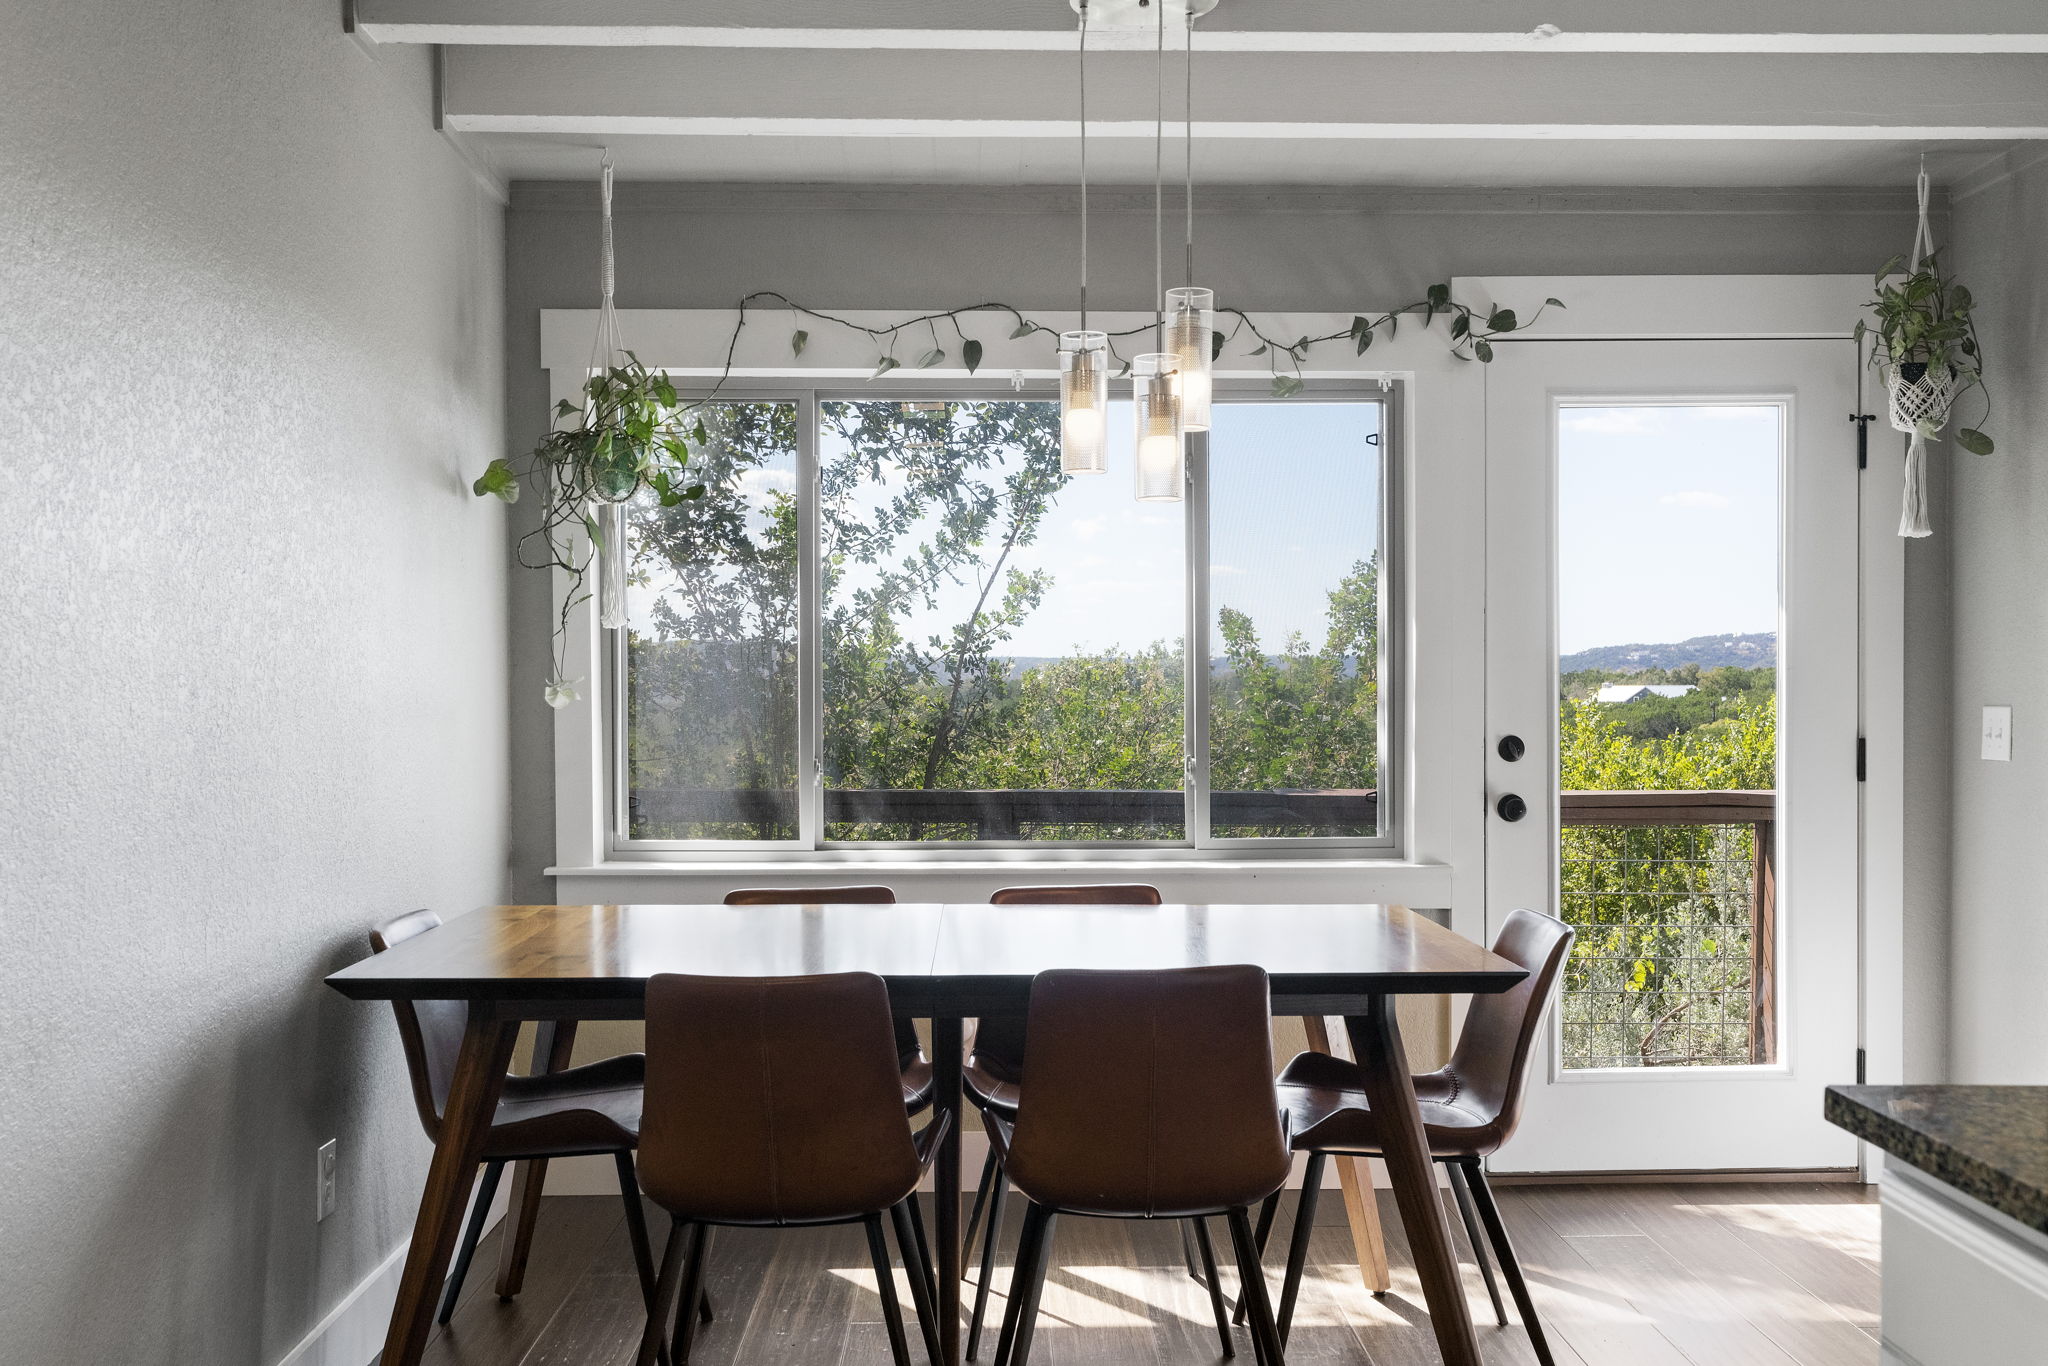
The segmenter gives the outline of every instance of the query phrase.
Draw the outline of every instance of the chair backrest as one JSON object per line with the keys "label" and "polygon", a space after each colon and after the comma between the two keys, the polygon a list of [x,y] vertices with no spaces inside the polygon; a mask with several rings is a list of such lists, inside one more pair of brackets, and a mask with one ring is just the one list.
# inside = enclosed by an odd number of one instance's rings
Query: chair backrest
{"label": "chair backrest", "polygon": [[824,888],[762,888],[740,889],[729,892],[723,900],[726,906],[753,906],[819,904],[895,904],[897,899],[892,889],[886,886],[866,885]]}
{"label": "chair backrest", "polygon": [[[467,1008],[462,1002],[393,1000],[393,1004],[418,1113],[429,1138],[438,1140],[438,1129],[454,1074],[467,1021]],[[373,953],[381,953],[442,925],[440,916],[423,908],[373,928],[368,937]]]}
{"label": "chair backrest", "polygon": [[[736,889],[725,896],[724,905],[735,907],[751,907],[791,905],[857,904],[894,905],[898,901],[892,888],[879,885],[855,885],[824,888],[764,888]],[[892,1024],[900,1067],[908,1067],[922,1055],[922,1047],[912,1019],[899,1017]]]}
{"label": "chair backrest", "polygon": [[1163,903],[1158,888],[1144,884],[1103,884],[1072,886],[1029,886],[1004,888],[991,895],[990,902],[997,905],[1076,905],[1099,904],[1156,906]]}
{"label": "chair backrest", "polygon": [[864,972],[804,977],[744,978],[655,975],[648,982],[645,1095],[639,1152],[639,1179],[644,1192],[679,1217],[729,1223],[771,1224],[831,1221],[886,1209],[914,1189],[921,1171],[907,1119],[892,1046],[889,997],[883,979]]}
{"label": "chair backrest", "polygon": [[1247,965],[1147,971],[1054,970],[1039,974],[1032,987],[1021,1106],[1006,1169],[1018,1188],[1042,1203],[1083,1213],[1165,1217],[1216,1212],[1257,1202],[1281,1186],[1290,1166],[1273,1081],[1268,981],[1263,969]]}
{"label": "chair backrest", "polygon": [[1454,1052],[1445,1069],[1459,1080],[1459,1107],[1492,1116],[1493,1145],[1506,1141],[1518,1123],[1528,1067],[1539,1025],[1556,988],[1576,932],[1559,919],[1527,909],[1511,910],[1491,950],[1528,970],[1529,976],[1508,992],[1474,995]]}

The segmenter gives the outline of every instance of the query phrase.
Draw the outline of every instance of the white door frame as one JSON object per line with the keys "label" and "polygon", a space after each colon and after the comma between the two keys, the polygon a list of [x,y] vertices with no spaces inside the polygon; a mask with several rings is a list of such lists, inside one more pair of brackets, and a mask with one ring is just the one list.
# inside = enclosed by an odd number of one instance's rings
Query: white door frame
{"label": "white door frame", "polygon": [[[1865,368],[1862,411],[1878,413],[1868,437],[1869,464],[1860,481],[1858,733],[1865,739],[1865,781],[1859,785],[1859,890],[1858,1038],[1863,1055],[1863,1079],[1877,1085],[1904,1080],[1903,894],[1904,890],[1904,550],[1896,529],[1903,479],[1903,441],[1884,424],[1881,392],[1872,373]],[[1849,338],[1873,291],[1868,276],[1799,276],[1478,277],[1454,282],[1458,297],[1484,301],[1556,297],[1569,301],[1568,311],[1551,311],[1522,338],[1495,345],[1533,345],[1560,340]],[[1863,1179],[1875,1181],[1882,1164],[1868,1144],[1860,1147]],[[1845,451],[1854,451],[1853,429],[1844,413]]]}

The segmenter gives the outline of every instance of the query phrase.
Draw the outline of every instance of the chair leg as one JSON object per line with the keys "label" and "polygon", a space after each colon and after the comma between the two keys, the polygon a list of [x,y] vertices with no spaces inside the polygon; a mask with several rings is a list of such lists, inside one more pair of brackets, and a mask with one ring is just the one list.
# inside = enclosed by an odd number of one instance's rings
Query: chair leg
{"label": "chair leg", "polygon": [[976,1360],[980,1336],[983,1330],[992,1281],[996,1248],[1001,1229],[1007,1192],[1007,1176],[999,1164],[993,1175],[993,1182],[990,1190],[980,1269],[965,1351],[965,1360]]}
{"label": "chair leg", "polygon": [[884,1238],[880,1215],[870,1215],[862,1220],[877,1278],[883,1316],[894,1366],[910,1366],[909,1351],[895,1286],[893,1264]]}
{"label": "chair leg", "polygon": [[1050,1253],[1055,1215],[1051,1210],[1027,1199],[1026,1212],[1010,1286],[1009,1301],[998,1345],[995,1366],[1026,1366]]}
{"label": "chair leg", "polygon": [[[1285,1186],[1281,1190],[1277,1190],[1261,1204],[1255,1235],[1256,1250],[1262,1259],[1267,1246]],[[1247,1318],[1247,1312],[1241,1293],[1233,1320],[1240,1325],[1245,1325]]]}
{"label": "chair leg", "polygon": [[438,1324],[446,1325],[451,1319],[498,1186],[505,1162],[487,1162],[474,1199],[472,1211],[454,1262],[446,1281],[437,1319]]}
{"label": "chair leg", "polygon": [[1247,1207],[1229,1209],[1227,1216],[1243,1279],[1239,1303],[1249,1305],[1250,1326],[1260,1366],[1284,1366],[1284,1352],[1273,1318],[1260,1260],[1259,1250]]}
{"label": "chair leg", "polygon": [[976,1196],[962,1236],[962,1247],[971,1247],[985,1209],[993,1182],[998,1173],[999,1157],[992,1143],[987,1154],[976,1191]]}
{"label": "chair leg", "polygon": [[[904,1203],[907,1207],[907,1217],[913,1236],[915,1252],[914,1259],[910,1248],[906,1247],[903,1252],[906,1267],[922,1277],[929,1299],[936,1304],[937,1294],[936,1274],[921,1210],[921,1202],[914,1192]],[[971,1245],[971,1240],[963,1240],[963,1247]]]}
{"label": "chair leg", "polygon": [[1505,1226],[1479,1161],[1474,1160],[1464,1164],[1464,1175],[1502,1271],[1541,1366],[1554,1366],[1553,1359]]}
{"label": "chair leg", "polygon": [[1197,1278],[1203,1281],[1207,1288],[1224,1358],[1235,1358],[1235,1349],[1229,1312],[1218,1277],[1213,1246],[1205,1218],[1182,1220],[1184,1239],[1192,1232],[1192,1240],[1198,1252],[1203,1275]]}
{"label": "chair leg", "polygon": [[675,1319],[675,1328],[671,1348],[672,1366],[685,1366],[689,1360],[699,1319],[697,1315],[682,1308],[700,1303],[711,1244],[711,1228],[699,1222],[691,1226],[688,1260]]}
{"label": "chair leg", "polygon": [[1482,1241],[1472,1204],[1472,1199],[1459,1163],[1445,1163],[1449,1182],[1469,1242],[1472,1247],[1495,1313],[1498,1325],[1504,1327],[1508,1325],[1509,1320],[1487,1251]]}
{"label": "chair leg", "polygon": [[637,1366],[655,1366],[663,1348],[669,1308],[676,1296],[683,1265],[682,1247],[686,1225],[672,1220],[657,1279],[653,1304],[650,1308],[637,1359]]}
{"label": "chair leg", "polygon": [[1279,1342],[1284,1346],[1287,1340],[1313,1233],[1315,1213],[1327,1158],[1323,1152],[1311,1151],[1307,1158],[1290,1246],[1276,1326]]}
{"label": "chair leg", "polygon": [[[935,1287],[926,1270],[928,1263],[915,1229],[913,1212],[918,1197],[914,1193],[892,1208],[890,1213],[900,1255],[909,1275],[914,1308],[930,1366],[940,1366],[941,1348],[938,1337],[935,1303]],[[888,1289],[893,1296],[893,1283]]]}
{"label": "chair leg", "polygon": [[[656,1274],[633,1157],[629,1152],[615,1152],[615,1164],[625,1211],[626,1226],[644,1298],[651,1315],[654,1309],[656,1289]],[[671,1366],[665,1343],[660,1354],[660,1366]]]}

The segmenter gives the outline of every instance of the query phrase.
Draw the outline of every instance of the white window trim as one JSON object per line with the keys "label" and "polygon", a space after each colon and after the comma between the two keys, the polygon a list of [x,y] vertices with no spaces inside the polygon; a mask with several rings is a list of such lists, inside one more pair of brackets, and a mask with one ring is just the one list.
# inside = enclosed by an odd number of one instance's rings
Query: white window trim
{"label": "white window trim", "polygon": [[[1204,899],[1378,901],[1443,908],[1458,903],[1458,871],[1469,870],[1476,895],[1484,824],[1456,796],[1477,789],[1481,766],[1481,593],[1483,404],[1476,364],[1450,356],[1442,330],[1411,327],[1373,347],[1370,366],[1335,344],[1319,348],[1310,380],[1390,379],[1401,383],[1406,398],[1383,457],[1402,496],[1396,506],[1394,631],[1393,806],[1396,844],[1388,856],[1360,857],[1357,848],[1252,850],[1248,848],[976,849],[937,859],[932,851],[891,848],[704,852],[653,861],[614,857],[609,850],[602,634],[588,605],[571,613],[564,672],[588,681],[584,699],[555,713],[556,801],[558,895],[604,888],[607,878],[630,877],[635,898],[653,900],[718,879],[844,875],[856,867],[920,887],[1011,874],[1049,875],[1114,864],[1121,874],[1156,873],[1164,890],[1183,877],[1198,877]],[[753,311],[735,354],[731,379],[833,388],[867,381],[874,361],[867,343],[837,329],[820,329],[799,359],[789,356],[788,338],[798,324],[786,311]],[[721,370],[734,314],[716,310],[624,310],[618,315],[625,342],[647,364],[687,381],[715,377]],[[543,310],[542,363],[549,373],[550,403],[576,401],[596,318],[594,310]],[[1030,390],[1045,393],[1054,379],[1041,340],[989,340],[978,378],[1001,382],[1020,372]],[[1289,336],[1344,332],[1353,314],[1261,314],[1266,329]],[[874,382],[878,394],[935,380],[969,381],[964,370],[936,368]],[[1151,315],[1093,315],[1090,321],[1113,330],[1141,326]],[[901,314],[849,312],[854,322],[887,325]],[[1265,369],[1219,368],[1222,379],[1262,379]],[[1048,312],[1037,319],[1054,328],[1073,326],[1074,319]]]}

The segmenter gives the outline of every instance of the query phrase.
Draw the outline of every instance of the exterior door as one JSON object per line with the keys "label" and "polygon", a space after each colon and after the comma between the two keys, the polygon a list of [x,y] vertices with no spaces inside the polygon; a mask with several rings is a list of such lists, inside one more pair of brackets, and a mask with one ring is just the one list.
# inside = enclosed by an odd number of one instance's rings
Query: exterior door
{"label": "exterior door", "polygon": [[1858,477],[1854,429],[1858,352],[1847,340],[1560,342],[1504,345],[1488,370],[1487,889],[1489,932],[1517,905],[1559,913],[1579,930],[1561,993],[1538,1046],[1522,1129],[1491,1165],[1512,1172],[1822,1169],[1855,1166],[1856,1142],[1821,1119],[1823,1086],[1856,1079],[1858,958]]}

